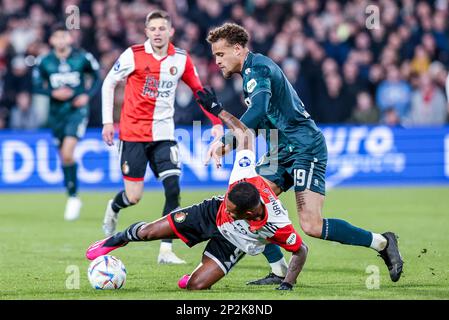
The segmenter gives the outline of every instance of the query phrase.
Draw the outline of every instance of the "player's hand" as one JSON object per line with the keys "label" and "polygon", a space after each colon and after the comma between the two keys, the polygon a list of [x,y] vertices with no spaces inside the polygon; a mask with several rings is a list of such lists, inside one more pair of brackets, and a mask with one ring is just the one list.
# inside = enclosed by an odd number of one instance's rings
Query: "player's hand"
{"label": "player's hand", "polygon": [[196,101],[201,105],[209,112],[216,116],[223,110],[222,104],[218,101],[217,97],[213,88],[212,87],[209,89],[205,88],[202,90],[197,91],[198,98]]}
{"label": "player's hand", "polygon": [[223,125],[219,124],[217,124],[213,126],[211,130],[211,133],[214,138],[214,142],[215,141],[221,138],[224,134],[224,132]]}
{"label": "player's hand", "polygon": [[293,286],[289,283],[285,282],[283,282],[279,285],[280,286],[275,289],[278,290],[287,291],[291,291],[293,290]]}
{"label": "player's hand", "polygon": [[226,154],[230,149],[230,147],[223,144],[221,140],[217,140],[213,142],[212,142],[210,146],[206,156],[205,165],[209,164],[211,159],[213,159],[215,164],[218,169],[222,166],[221,161],[222,156]]}
{"label": "player's hand", "polygon": [[114,144],[113,141],[115,132],[113,124],[104,124],[103,127],[102,133],[102,137],[104,141],[107,145],[111,146]]}
{"label": "player's hand", "polygon": [[52,90],[51,96],[55,99],[61,101],[66,101],[72,98],[72,97],[74,93],[72,89],[68,87],[63,87],[56,89]]}
{"label": "player's hand", "polygon": [[77,108],[79,108],[85,106],[89,101],[89,96],[86,94],[81,94],[77,96],[76,96],[73,101],[72,105]]}

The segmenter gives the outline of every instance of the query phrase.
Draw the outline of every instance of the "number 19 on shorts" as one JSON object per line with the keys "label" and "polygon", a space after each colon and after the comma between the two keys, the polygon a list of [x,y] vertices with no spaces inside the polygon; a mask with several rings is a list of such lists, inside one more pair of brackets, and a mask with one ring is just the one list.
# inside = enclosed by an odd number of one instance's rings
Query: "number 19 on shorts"
{"label": "number 19 on shorts", "polygon": [[306,183],[306,179],[307,173],[306,175],[306,170],[302,169],[294,169],[294,186],[297,187],[303,187]]}

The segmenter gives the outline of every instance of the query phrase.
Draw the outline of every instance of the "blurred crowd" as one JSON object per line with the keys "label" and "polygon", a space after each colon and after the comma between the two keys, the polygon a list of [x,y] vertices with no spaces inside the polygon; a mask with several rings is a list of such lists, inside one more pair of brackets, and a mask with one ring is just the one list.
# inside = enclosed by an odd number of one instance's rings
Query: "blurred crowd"
{"label": "blurred crowd", "polygon": [[[103,78],[120,55],[128,46],[146,41],[143,30],[146,13],[161,7],[169,12],[176,32],[173,41],[176,46],[187,50],[191,54],[204,85],[212,85],[227,109],[238,117],[247,110],[242,100],[241,78],[237,76],[228,81],[223,78],[215,64],[205,39],[210,28],[230,20],[243,25],[251,34],[251,50],[268,55],[279,64],[305,104],[306,108],[318,124],[339,123],[366,124],[383,124],[408,127],[413,126],[443,125],[448,122],[448,99],[446,89],[449,85],[448,71],[449,65],[449,12],[448,1],[384,0],[373,2],[362,0],[330,1],[210,0],[162,0],[156,1],[134,0],[123,1],[113,0],[46,0],[36,1],[14,0],[0,0],[0,128],[30,129],[44,126],[47,100],[31,93],[31,73],[36,57],[49,51],[48,38],[52,24],[64,21],[79,9],[79,28],[72,31],[76,46],[91,52],[100,62]],[[191,90],[181,83],[177,92],[175,118],[176,124],[191,124],[193,120],[207,121],[195,102]],[[90,127],[101,126],[101,92],[91,102]],[[118,111],[123,97],[119,92],[116,101]]]}

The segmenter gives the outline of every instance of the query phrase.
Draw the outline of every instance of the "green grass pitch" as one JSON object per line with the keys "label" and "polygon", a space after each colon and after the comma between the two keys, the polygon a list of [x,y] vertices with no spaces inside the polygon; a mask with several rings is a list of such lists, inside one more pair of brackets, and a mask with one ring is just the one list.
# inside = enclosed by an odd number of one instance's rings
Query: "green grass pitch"
{"label": "green grass pitch", "polygon": [[[372,249],[348,246],[310,238],[297,228],[310,248],[308,260],[293,292],[283,293],[274,290],[274,286],[251,287],[244,285],[246,281],[265,276],[268,271],[268,265],[262,255],[254,257],[246,256],[230,273],[210,290],[199,292],[189,292],[178,289],[177,281],[183,274],[191,272],[199,263],[204,244],[190,249],[179,240],[175,240],[174,249],[189,264],[178,266],[159,266],[156,261],[160,241],[148,243],[133,243],[112,253],[123,261],[127,269],[127,281],[122,289],[113,291],[99,291],[91,288],[87,279],[87,268],[89,264],[84,255],[86,249],[91,242],[103,238],[101,226],[105,205],[114,192],[97,193],[85,191],[80,194],[84,204],[81,218],[74,222],[65,222],[62,217],[66,196],[62,193],[35,193],[1,194],[0,225],[0,299],[217,299],[221,300],[274,299],[449,299],[449,188],[390,188],[386,189],[336,189],[329,192],[325,203],[324,216],[345,219],[357,226],[378,232],[393,231],[399,235],[399,245],[405,262],[403,276],[398,283],[391,283],[385,265]],[[141,203],[122,212],[119,223],[120,231],[134,222],[143,220],[150,221],[159,217],[163,204],[163,195],[162,191],[147,191]],[[182,205],[187,206],[224,190],[190,191],[185,188],[182,192]],[[298,226],[293,194],[289,192],[281,197],[289,211],[292,221]],[[379,270],[378,285],[376,289],[376,270]],[[79,270],[79,289],[76,279]]]}

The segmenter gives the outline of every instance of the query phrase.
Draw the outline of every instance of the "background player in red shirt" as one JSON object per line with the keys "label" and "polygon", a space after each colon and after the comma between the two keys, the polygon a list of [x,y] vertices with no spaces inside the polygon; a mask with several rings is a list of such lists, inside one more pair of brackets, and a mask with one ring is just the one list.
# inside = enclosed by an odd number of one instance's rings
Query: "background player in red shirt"
{"label": "background player in red shirt", "polygon": [[[145,172],[148,162],[154,174],[163,183],[166,199],[163,211],[163,216],[179,207],[179,196],[180,192],[179,177],[181,173],[177,143],[174,136],[174,109],[175,91],[179,80],[184,81],[195,93],[203,87],[189,55],[185,50],[177,48],[169,41],[174,32],[169,15],[165,11],[157,10],[148,14],[145,23],[145,30],[148,40],[143,44],[132,46],[124,51],[108,74],[103,84],[102,91],[103,139],[108,145],[112,145],[114,136],[113,115],[113,105],[114,91],[118,82],[126,79],[125,94],[121,112],[119,137],[120,141],[119,149],[121,170],[124,178],[125,189],[117,193],[115,197],[108,202],[103,223],[103,229],[106,235],[112,235],[115,230],[120,210],[139,202],[143,193]],[[186,263],[172,252],[172,239],[162,240],[158,263]],[[213,124],[212,133],[213,137],[220,137],[223,133],[223,128],[220,120],[203,109]]]}
{"label": "background player in red shirt", "polygon": [[230,186],[224,198],[216,197],[195,205],[175,211],[151,223],[139,222],[132,225],[125,230],[91,245],[86,252],[86,257],[91,260],[108,253],[131,242],[138,241],[149,241],[165,238],[180,238],[190,247],[204,241],[209,240],[203,253],[201,264],[189,275],[183,276],[178,283],[181,288],[196,290],[209,288],[227,274],[230,270],[245,254],[256,255],[263,252],[267,243],[274,243],[291,252],[292,256],[285,278],[277,290],[291,290],[306,260],[308,250],[298,233],[294,229],[286,211],[279,200],[266,182],[255,171],[255,155],[252,150],[253,142],[253,135],[239,120],[220,108],[215,108],[215,112],[234,133],[238,143],[236,158],[229,182]]}

